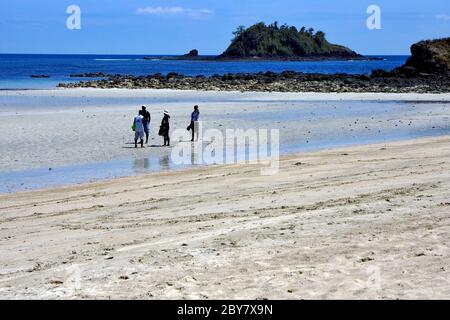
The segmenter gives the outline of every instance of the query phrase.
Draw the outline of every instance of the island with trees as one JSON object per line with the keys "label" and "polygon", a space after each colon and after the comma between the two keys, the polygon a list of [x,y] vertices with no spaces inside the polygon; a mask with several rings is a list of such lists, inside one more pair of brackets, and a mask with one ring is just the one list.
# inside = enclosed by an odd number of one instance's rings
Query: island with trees
{"label": "island with trees", "polygon": [[302,27],[299,31],[295,26],[281,25],[279,27],[277,21],[267,26],[262,21],[248,28],[241,26],[233,33],[234,37],[230,45],[221,55],[216,58],[221,59],[274,59],[295,60],[312,59],[316,58],[321,59],[353,59],[364,57],[346,47],[328,42],[323,31],[316,31],[312,28]]}
{"label": "island with trees", "polygon": [[[316,31],[312,28],[303,27],[298,29],[294,26],[290,26],[286,24],[279,26],[277,22],[267,25],[263,21],[246,28],[240,25],[233,33],[233,38],[227,49],[221,54],[217,56],[201,56],[196,48],[188,53],[180,56],[162,56],[156,57],[157,59],[172,60],[215,60],[219,61],[228,60],[326,60],[337,59],[341,60],[356,59],[375,59],[370,57],[365,57],[344,46],[330,43],[327,39],[324,31]],[[155,60],[154,56],[150,57],[143,57],[147,60]]]}

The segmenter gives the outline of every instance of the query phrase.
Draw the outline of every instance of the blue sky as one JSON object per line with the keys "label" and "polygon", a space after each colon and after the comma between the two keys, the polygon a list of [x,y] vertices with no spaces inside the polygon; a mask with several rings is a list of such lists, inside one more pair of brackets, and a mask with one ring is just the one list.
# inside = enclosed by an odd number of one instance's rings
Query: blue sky
{"label": "blue sky", "polygon": [[[277,1],[259,0],[112,0],[17,0],[11,1],[1,0],[0,5],[0,53],[7,53],[140,54],[183,54],[196,47],[203,54],[218,54],[226,49],[232,36],[231,32],[239,25],[249,26],[260,21],[285,23],[299,27],[305,26],[323,30],[331,42],[345,45],[362,54],[408,54],[410,44],[423,39],[450,36],[450,0],[368,0],[281,0]],[[371,3],[381,7],[382,30],[369,30],[366,26],[367,16],[366,9]],[[67,30],[66,25],[67,14],[66,10],[69,5],[78,5],[81,9],[81,30]]]}

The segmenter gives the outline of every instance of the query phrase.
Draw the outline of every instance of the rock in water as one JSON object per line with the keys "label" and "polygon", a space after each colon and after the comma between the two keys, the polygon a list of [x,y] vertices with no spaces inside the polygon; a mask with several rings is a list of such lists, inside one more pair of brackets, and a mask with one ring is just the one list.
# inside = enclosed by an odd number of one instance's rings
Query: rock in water
{"label": "rock in water", "polygon": [[185,57],[198,57],[199,53],[197,49],[194,49],[192,50],[188,53],[183,56]]}

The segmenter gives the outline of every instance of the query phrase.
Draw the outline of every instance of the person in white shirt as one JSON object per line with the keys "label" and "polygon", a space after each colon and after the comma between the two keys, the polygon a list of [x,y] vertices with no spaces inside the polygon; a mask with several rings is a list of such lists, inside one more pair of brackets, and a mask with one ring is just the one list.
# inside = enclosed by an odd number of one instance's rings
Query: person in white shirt
{"label": "person in white shirt", "polygon": [[137,148],[137,144],[139,138],[142,149],[144,146],[144,117],[142,113],[142,110],[139,110],[139,114],[134,118],[132,127],[135,133],[135,148]]}

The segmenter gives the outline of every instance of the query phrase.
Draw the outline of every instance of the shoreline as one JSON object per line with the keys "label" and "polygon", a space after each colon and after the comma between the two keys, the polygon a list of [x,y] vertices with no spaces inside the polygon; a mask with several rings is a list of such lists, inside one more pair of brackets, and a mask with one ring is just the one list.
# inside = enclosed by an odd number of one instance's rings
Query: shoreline
{"label": "shoreline", "polygon": [[[8,177],[8,180],[15,180],[17,186],[6,189],[5,184],[0,184],[0,195],[14,194],[48,190],[76,186],[86,186],[93,184],[107,182],[125,178],[140,177],[159,173],[180,172],[188,170],[200,170],[210,167],[241,165],[248,165],[245,161],[232,164],[218,164],[180,165],[176,165],[169,163],[166,167],[158,166],[153,162],[153,166],[158,168],[148,170],[146,162],[147,159],[138,159],[142,164],[135,168],[135,172],[131,171],[126,167],[132,167],[131,163],[134,161],[134,168],[136,165],[136,160],[130,159],[115,159],[105,162],[81,163],[57,167],[51,167],[52,175],[58,174],[50,178],[48,176],[49,170],[46,168],[33,168],[21,170],[0,171],[0,178]],[[329,151],[334,151],[349,148],[355,148],[367,146],[406,142],[416,140],[438,138],[444,137],[447,135],[431,135],[413,139],[405,138],[399,138],[390,140],[363,142],[346,145],[328,146],[280,154],[280,158],[283,159],[304,154]],[[120,172],[111,177],[111,173],[101,171],[104,167],[109,168],[113,167],[122,168]],[[33,183],[24,187],[18,185],[22,179],[27,180],[29,176],[33,176]],[[66,173],[76,171],[80,175],[92,174],[81,179],[79,176],[68,178]]]}
{"label": "shoreline", "polygon": [[[154,59],[169,61],[197,61],[220,62],[273,62],[271,61],[279,62],[313,62],[320,61],[318,62],[327,61],[376,61],[383,60],[382,55],[372,55],[342,56],[315,56],[269,57],[223,57],[220,55],[200,55],[196,56],[182,55],[169,56],[171,55],[158,55],[156,56],[144,56],[142,60],[156,60]],[[403,56],[401,55],[392,55],[395,56]]]}
{"label": "shoreline", "polygon": [[[17,195],[38,192],[50,192],[53,190],[78,188],[82,189],[104,184],[113,183],[118,183],[122,180],[127,181],[134,178],[143,179],[150,178],[155,175],[178,174],[184,174],[190,171],[197,173],[208,169],[215,169],[235,167],[255,167],[257,170],[264,167],[262,164],[251,164],[247,162],[238,162],[229,164],[215,164],[207,165],[203,164],[195,166],[181,166],[174,168],[170,168],[153,171],[136,173],[132,174],[89,181],[59,185],[20,191],[0,193],[0,199],[2,196]],[[365,143],[350,145],[331,147],[325,147],[321,149],[315,149],[288,153],[280,155],[280,162],[287,161],[291,161],[292,159],[313,154],[317,155],[323,153],[339,153],[354,149],[369,148],[379,148],[383,149],[389,145],[396,145],[420,143],[424,141],[429,141],[445,139],[450,139],[450,135],[441,135],[437,136],[428,136],[411,139],[404,139]],[[88,165],[99,166],[104,165],[102,163],[88,163],[75,165],[75,167]],[[133,161],[130,159],[111,160],[114,161]],[[38,168],[34,169],[30,169],[30,171],[39,170],[45,170],[45,168]],[[69,168],[74,166],[69,166]]]}
{"label": "shoreline", "polygon": [[[320,151],[283,157],[278,175],[266,177],[260,175],[258,166],[240,164],[153,174],[74,186],[16,194],[0,195],[2,227],[0,231],[1,251],[0,298],[46,298],[181,299],[352,299],[448,299],[449,229],[448,204],[450,185],[450,136],[439,137]],[[372,274],[376,270],[377,284],[371,284]]]}
{"label": "shoreline", "polygon": [[229,73],[221,75],[203,76],[188,76],[174,72],[164,75],[157,73],[144,76],[123,75],[119,74],[106,76],[100,80],[96,79],[58,84],[58,87],[67,88],[121,88],[134,89],[147,88],[160,89],[232,91],[285,92],[391,92],[407,93],[411,92],[428,93],[450,93],[450,73],[430,73],[420,72],[412,67],[403,67],[391,71],[373,70],[371,74],[348,74],[344,73],[326,74],[285,71],[278,73],[273,72],[243,73]]}
{"label": "shoreline", "polygon": [[271,92],[249,91],[244,92],[237,90],[231,91],[197,90],[193,89],[189,90],[168,89],[140,88],[133,89],[125,88],[85,88],[78,87],[74,88],[50,88],[24,89],[20,88],[16,89],[0,89],[0,97],[14,95],[23,95],[36,94],[40,96],[64,96],[81,97],[85,94],[91,94],[92,96],[103,97],[108,96],[111,94],[119,96],[128,96],[133,92],[133,96],[155,98],[162,95],[166,95],[170,94],[182,96],[187,96],[198,95],[207,97],[210,96],[223,96],[249,98],[253,98],[257,97],[259,101],[270,100],[267,98],[281,98],[291,100],[317,101],[326,100],[355,100],[366,101],[370,100],[387,101],[431,101],[435,102],[446,101],[450,101],[450,92],[446,93],[393,92],[316,92],[312,91],[308,92]]}

